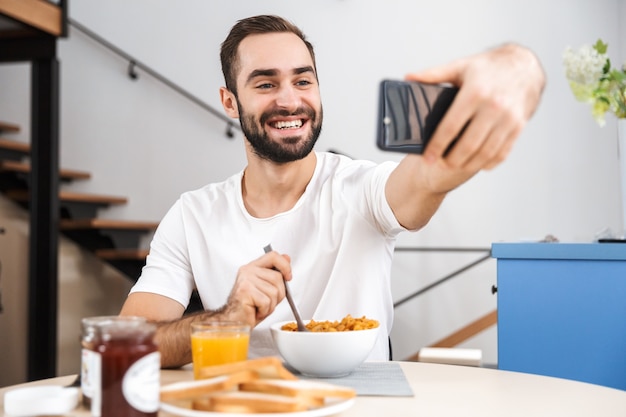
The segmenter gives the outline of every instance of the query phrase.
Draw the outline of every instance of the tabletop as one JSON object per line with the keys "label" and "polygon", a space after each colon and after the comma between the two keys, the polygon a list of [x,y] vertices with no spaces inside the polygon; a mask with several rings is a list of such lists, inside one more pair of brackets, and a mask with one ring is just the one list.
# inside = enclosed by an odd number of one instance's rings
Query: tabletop
{"label": "tabletop", "polygon": [[[396,416],[479,416],[483,417],[498,416],[564,416],[571,417],[581,416],[626,417],[626,391],[565,379],[486,368],[414,362],[399,362],[414,394],[410,397],[358,396],[353,406],[337,415],[341,417]],[[74,376],[64,376],[0,389],[0,417],[4,416],[3,398],[6,391],[19,386],[30,385],[68,385],[74,380]],[[165,384],[181,380],[188,380],[194,378],[190,370],[162,370],[160,383]],[[86,417],[90,415],[88,411],[79,408],[66,415],[73,417]],[[158,417],[169,417],[172,415],[161,412]],[[332,378],[324,381],[332,382]]]}

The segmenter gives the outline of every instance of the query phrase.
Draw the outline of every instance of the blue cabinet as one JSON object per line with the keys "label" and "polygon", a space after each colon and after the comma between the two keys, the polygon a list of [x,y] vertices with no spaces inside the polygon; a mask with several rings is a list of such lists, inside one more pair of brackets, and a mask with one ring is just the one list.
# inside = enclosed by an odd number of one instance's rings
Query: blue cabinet
{"label": "blue cabinet", "polygon": [[572,379],[626,390],[626,243],[596,243],[586,244],[564,243],[493,243],[492,256],[497,259],[498,337],[498,369],[509,370]]}

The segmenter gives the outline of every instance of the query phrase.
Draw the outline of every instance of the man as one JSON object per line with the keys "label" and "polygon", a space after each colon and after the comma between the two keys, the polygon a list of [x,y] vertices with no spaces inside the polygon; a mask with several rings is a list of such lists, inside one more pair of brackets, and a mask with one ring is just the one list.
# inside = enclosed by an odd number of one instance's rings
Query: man
{"label": "man", "polygon": [[[407,155],[399,164],[356,161],[338,155],[312,151],[321,129],[323,114],[313,47],[298,28],[277,16],[256,16],[237,22],[222,45],[221,57],[226,86],[220,89],[221,102],[228,116],[240,119],[248,164],[243,171],[224,181],[182,195],[166,215],[155,234],[145,268],[122,309],[121,315],[141,315],[159,323],[157,338],[164,368],[190,363],[190,322],[210,317],[244,321],[251,325],[250,357],[276,354],[268,328],[274,322],[294,319],[285,299],[283,280],[290,281],[291,290],[303,317],[321,320],[339,320],[348,314],[380,320],[380,337],[369,359],[386,360],[389,354],[387,339],[394,318],[390,287],[390,271],[396,235],[404,230],[418,230],[430,220],[447,193],[483,169],[490,169],[505,159],[522,128],[537,107],[544,85],[544,73],[534,54],[518,45],[506,45],[430,71],[410,75],[406,78],[434,83],[451,82],[461,89],[423,155]],[[198,289],[206,312],[182,317],[194,287]],[[446,147],[471,120],[452,152],[443,157]],[[263,254],[266,244],[272,243],[273,252]]]}

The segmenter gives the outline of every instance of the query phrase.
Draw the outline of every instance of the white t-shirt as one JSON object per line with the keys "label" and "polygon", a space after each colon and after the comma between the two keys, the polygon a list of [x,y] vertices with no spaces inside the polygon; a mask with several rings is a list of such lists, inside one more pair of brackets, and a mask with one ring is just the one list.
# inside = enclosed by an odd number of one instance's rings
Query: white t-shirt
{"label": "white t-shirt", "polygon": [[[385,183],[396,164],[389,162],[378,165],[368,161],[355,161],[340,155],[319,152],[313,176],[304,193],[292,209],[269,218],[255,218],[248,213],[243,204],[241,184],[243,171],[219,183],[210,184],[200,189],[182,194],[162,220],[152,241],[149,255],[141,276],[130,292],[153,292],[173,299],[187,307],[192,289],[197,288],[205,309],[214,310],[225,304],[240,267],[263,255],[265,246],[271,243],[273,250],[291,256],[293,278],[289,286],[303,319],[340,320],[347,315],[377,319],[381,327],[377,343],[368,360],[388,360],[388,336],[393,320],[393,304],[390,286],[390,271],[396,235],[404,229],[397,221],[385,198]],[[277,355],[268,326],[277,322],[295,320],[285,298],[271,314],[254,328],[251,334],[249,357]]]}

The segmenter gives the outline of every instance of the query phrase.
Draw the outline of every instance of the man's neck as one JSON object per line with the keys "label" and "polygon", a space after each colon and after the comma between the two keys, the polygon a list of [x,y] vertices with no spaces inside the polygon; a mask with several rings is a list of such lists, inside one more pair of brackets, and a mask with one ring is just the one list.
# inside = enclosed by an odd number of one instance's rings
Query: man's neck
{"label": "man's neck", "polygon": [[300,160],[280,165],[254,156],[248,158],[248,165],[244,171],[242,182],[242,195],[245,207],[252,216],[259,218],[267,218],[289,210],[295,205],[304,192],[312,177],[315,170],[317,159],[315,152],[311,152],[308,156]]}

